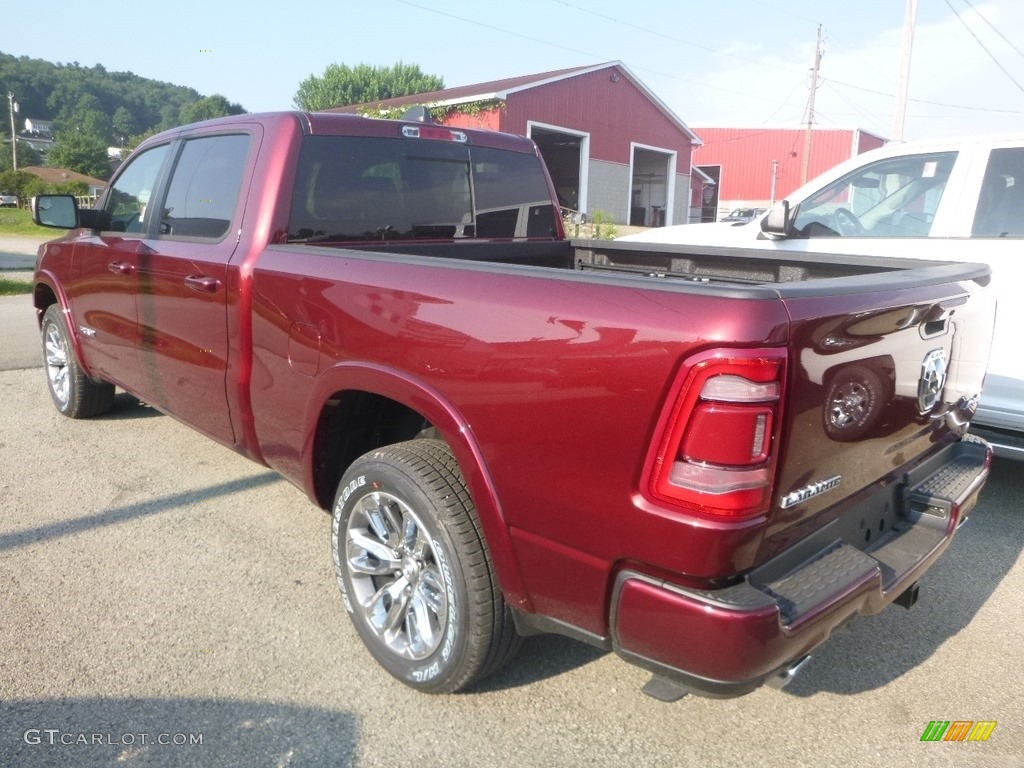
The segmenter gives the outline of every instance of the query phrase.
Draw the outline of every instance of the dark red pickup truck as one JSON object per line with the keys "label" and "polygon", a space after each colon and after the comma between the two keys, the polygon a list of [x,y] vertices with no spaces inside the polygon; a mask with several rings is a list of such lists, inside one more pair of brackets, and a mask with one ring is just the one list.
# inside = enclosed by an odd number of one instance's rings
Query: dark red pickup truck
{"label": "dark red pickup truck", "polygon": [[334,563],[345,606],[370,653],[393,675],[424,692],[451,692],[468,686],[510,659],[522,635],[556,631],[613,651],[655,673],[647,692],[669,700],[690,689],[712,695],[741,695],[768,681],[785,681],[810,651],[849,617],[916,600],[916,582],[943,551],[977,499],[991,460],[987,444],[963,436],[983,384],[994,313],[985,265],[832,257],[565,240],[551,184],[532,142],[513,136],[340,115],[286,113],[232,117],[177,129],[148,139],[125,163],[95,210],[78,210],[72,198],[48,195],[33,202],[37,221],[73,231],[41,248],[34,288],[49,386],[56,408],[70,417],[97,416],[113,406],[115,385],[285,476],[332,514]]}

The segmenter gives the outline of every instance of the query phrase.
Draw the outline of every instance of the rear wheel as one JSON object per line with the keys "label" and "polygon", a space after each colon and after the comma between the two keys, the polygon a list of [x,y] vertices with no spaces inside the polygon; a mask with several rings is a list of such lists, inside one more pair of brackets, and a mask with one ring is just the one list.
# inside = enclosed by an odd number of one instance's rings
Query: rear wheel
{"label": "rear wheel", "polygon": [[44,366],[50,395],[57,409],[63,414],[72,418],[88,418],[107,412],[113,406],[115,392],[113,384],[93,381],[84,372],[76,359],[61,307],[55,304],[47,308],[44,314],[41,328]]}
{"label": "rear wheel", "polygon": [[499,668],[514,655],[519,643],[510,612],[502,597],[472,503],[457,464],[448,446],[440,440],[415,440],[374,450],[355,461],[341,480],[334,505],[332,539],[335,571],[345,604],[359,636],[377,661],[392,675],[413,688],[430,693],[450,693],[463,689]]}

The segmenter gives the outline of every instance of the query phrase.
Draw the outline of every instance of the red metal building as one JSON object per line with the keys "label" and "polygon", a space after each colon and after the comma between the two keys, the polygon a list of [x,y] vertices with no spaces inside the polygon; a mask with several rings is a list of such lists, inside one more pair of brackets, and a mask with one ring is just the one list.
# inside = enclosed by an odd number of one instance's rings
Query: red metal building
{"label": "red metal building", "polygon": [[392,114],[398,108],[422,105],[430,108],[435,120],[453,126],[498,130],[533,137],[545,159],[564,207],[590,213],[603,210],[616,222],[651,226],[687,222],[691,217],[691,154],[701,139],[621,62],[607,63],[529,75],[386,100],[379,103],[335,108],[329,111]]}
{"label": "red metal building", "polygon": [[737,128],[702,127],[694,129],[704,143],[694,151],[694,164],[715,180],[717,196],[703,216],[707,220],[717,208],[718,218],[734,208],[767,207],[774,201],[786,196],[806,181],[858,154],[881,146],[886,142],[883,138],[859,129],[837,129],[815,128],[811,131],[809,155],[805,152],[807,145],[807,130],[802,128]]}

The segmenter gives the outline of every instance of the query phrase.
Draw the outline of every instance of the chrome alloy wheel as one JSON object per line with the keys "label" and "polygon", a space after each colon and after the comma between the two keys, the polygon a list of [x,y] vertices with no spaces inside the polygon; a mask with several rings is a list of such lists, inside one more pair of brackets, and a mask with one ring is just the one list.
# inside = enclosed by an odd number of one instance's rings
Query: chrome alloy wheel
{"label": "chrome alloy wheel", "polygon": [[44,342],[45,352],[46,373],[52,392],[62,409],[67,405],[70,395],[70,385],[68,361],[68,349],[57,325],[51,322],[46,325]]}
{"label": "chrome alloy wheel", "polygon": [[832,424],[836,427],[841,429],[861,421],[871,409],[871,392],[861,383],[854,381],[850,381],[838,388],[830,403],[830,416]]}
{"label": "chrome alloy wheel", "polygon": [[445,632],[449,608],[445,582],[437,555],[428,533],[412,509],[399,498],[385,492],[371,492],[355,503],[346,530],[346,565],[351,579],[354,608],[360,612],[367,625],[390,650],[402,658],[417,660],[427,657],[439,647]]}

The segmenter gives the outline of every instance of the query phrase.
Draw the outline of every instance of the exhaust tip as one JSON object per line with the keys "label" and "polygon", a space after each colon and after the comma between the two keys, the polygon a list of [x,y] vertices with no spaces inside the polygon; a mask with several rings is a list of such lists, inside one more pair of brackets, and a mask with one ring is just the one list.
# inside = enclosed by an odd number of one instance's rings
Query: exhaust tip
{"label": "exhaust tip", "polygon": [[796,661],[787,668],[780,672],[776,675],[766,680],[766,685],[775,689],[780,690],[787,686],[803,668],[806,663],[810,660],[811,655],[809,654]]}
{"label": "exhaust tip", "polygon": [[894,600],[895,603],[909,610],[915,605],[919,598],[920,586],[920,582],[915,582],[902,593]]}

